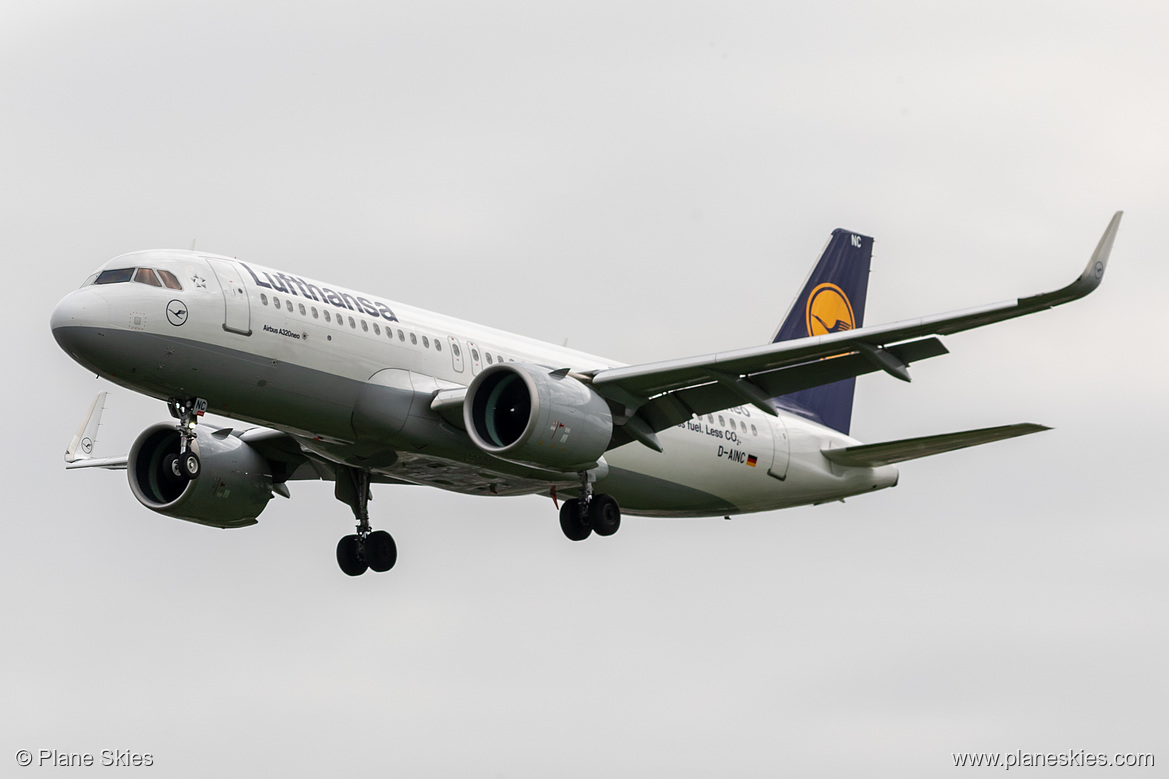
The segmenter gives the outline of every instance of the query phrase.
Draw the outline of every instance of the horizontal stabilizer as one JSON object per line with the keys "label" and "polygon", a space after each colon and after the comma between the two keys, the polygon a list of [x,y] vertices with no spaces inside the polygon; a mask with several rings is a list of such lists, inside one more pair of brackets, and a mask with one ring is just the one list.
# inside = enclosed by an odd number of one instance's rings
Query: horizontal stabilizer
{"label": "horizontal stabilizer", "polygon": [[822,450],[823,455],[831,461],[840,465],[856,467],[877,467],[1043,431],[1051,428],[1031,423],[1023,423],[880,443],[854,446],[841,449]]}

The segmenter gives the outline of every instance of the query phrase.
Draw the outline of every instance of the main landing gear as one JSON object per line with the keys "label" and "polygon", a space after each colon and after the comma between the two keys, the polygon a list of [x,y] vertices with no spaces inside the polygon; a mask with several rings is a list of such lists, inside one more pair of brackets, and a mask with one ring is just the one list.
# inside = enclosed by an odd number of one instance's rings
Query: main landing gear
{"label": "main landing gear", "polygon": [[581,498],[566,500],[560,508],[560,525],[565,536],[571,541],[582,541],[594,532],[599,536],[610,536],[618,531],[621,521],[620,508],[616,500],[607,494],[595,494],[590,480],[587,474],[582,474]]}
{"label": "main landing gear", "polygon": [[338,466],[335,484],[335,494],[337,498],[351,507],[357,520],[356,533],[344,536],[337,545],[337,561],[343,572],[350,576],[359,576],[368,569],[377,572],[389,571],[396,564],[397,554],[396,545],[391,535],[385,531],[372,531],[369,523],[368,502],[371,498],[369,473],[361,469],[343,466]]}
{"label": "main landing gear", "polygon": [[172,398],[168,400],[168,408],[172,416],[179,420],[180,448],[178,454],[167,454],[164,459],[164,470],[177,480],[190,481],[197,479],[201,471],[201,463],[199,457],[193,450],[192,445],[196,437],[195,429],[198,417],[206,411],[207,403],[204,399],[187,399],[183,400]]}

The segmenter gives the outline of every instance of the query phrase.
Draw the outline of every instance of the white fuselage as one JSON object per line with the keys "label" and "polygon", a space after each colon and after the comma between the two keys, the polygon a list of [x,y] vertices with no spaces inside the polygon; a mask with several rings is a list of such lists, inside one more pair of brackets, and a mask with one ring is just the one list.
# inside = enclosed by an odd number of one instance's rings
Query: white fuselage
{"label": "white fuselage", "polygon": [[[291,433],[306,448],[335,461],[362,467],[389,479],[478,494],[574,493],[579,480],[573,473],[558,477],[494,458],[476,448],[465,435],[429,407],[437,390],[467,386],[483,368],[501,361],[585,371],[615,367],[620,363],[245,262],[198,252],[154,251],[121,255],[102,269],[143,268],[170,272],[182,289],[136,282],[88,284],[64,298],[53,313],[52,329],[61,345],[75,360],[118,384],[160,398],[203,397],[215,413]],[[661,453],[635,442],[608,451],[596,473],[598,490],[613,495],[626,513],[660,516],[706,516],[750,512],[830,501],[896,484],[896,468],[849,468],[831,464],[821,450],[854,445],[854,439],[782,410],[777,418],[747,405],[700,417],[660,432]]]}

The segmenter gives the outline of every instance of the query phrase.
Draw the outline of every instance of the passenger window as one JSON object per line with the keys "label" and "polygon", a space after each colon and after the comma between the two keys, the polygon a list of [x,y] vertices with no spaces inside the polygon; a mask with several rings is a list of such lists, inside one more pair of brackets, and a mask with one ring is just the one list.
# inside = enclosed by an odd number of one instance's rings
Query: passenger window
{"label": "passenger window", "polygon": [[412,333],[410,335],[410,340],[412,345],[417,345],[418,341],[416,334]]}
{"label": "passenger window", "polygon": [[157,272],[166,288],[182,291],[182,286],[175,275],[169,271],[160,269]]}
{"label": "passenger window", "polygon": [[128,282],[131,278],[135,269],[131,268],[125,269],[108,270],[100,272],[93,283],[96,285]]}
{"label": "passenger window", "polygon": [[361,319],[361,324],[362,330],[367,333],[369,329],[367,321],[363,319],[362,321]]}
{"label": "passenger window", "polygon": [[273,305],[274,305],[276,309],[280,309],[281,305],[282,305],[280,299],[274,296],[273,297]]}
{"label": "passenger window", "polygon": [[290,312],[294,311],[293,310],[293,305],[291,300],[286,300],[285,303],[286,309]]}
{"label": "passenger window", "polygon": [[312,317],[315,319],[319,318],[319,314],[317,309],[315,308],[317,307],[311,307],[311,308]]}
{"label": "passenger window", "polygon": [[490,353],[486,353],[486,361],[488,365],[494,364],[493,363],[493,358],[491,354]]}
{"label": "passenger window", "polygon": [[323,314],[325,322],[331,322],[331,315],[329,311],[328,310],[324,310]]}
{"label": "passenger window", "polygon": [[306,315],[306,309],[303,303],[299,304],[298,303],[299,312],[302,316]]}
{"label": "passenger window", "polygon": [[263,305],[267,306],[269,303],[267,296],[263,293],[261,293],[260,296],[261,301]]}
{"label": "passenger window", "polygon": [[403,342],[405,341],[405,336],[404,332],[400,329],[397,331],[399,340]]}
{"label": "passenger window", "polygon": [[356,323],[353,317],[351,315],[349,318],[349,322],[350,326],[352,329],[356,329]]}
{"label": "passenger window", "polygon": [[373,330],[375,335],[380,335],[381,332],[378,323],[374,323],[373,326]]}
{"label": "passenger window", "polygon": [[422,344],[424,348],[429,348],[429,340],[427,336],[423,336],[422,339]]}
{"label": "passenger window", "polygon": [[461,356],[461,351],[457,343],[452,345],[452,351],[454,356],[457,357]]}
{"label": "passenger window", "polygon": [[723,416],[719,414],[718,419],[718,424],[721,426],[725,426],[725,421]]}
{"label": "passenger window", "polygon": [[471,353],[473,361],[479,361],[480,357],[478,350],[475,348],[473,348]]}
{"label": "passenger window", "polygon": [[441,342],[437,339],[434,342],[434,348],[435,348],[437,352],[441,352],[442,350]]}
{"label": "passenger window", "polygon": [[753,436],[757,436],[759,434],[755,425],[751,425],[751,431]]}

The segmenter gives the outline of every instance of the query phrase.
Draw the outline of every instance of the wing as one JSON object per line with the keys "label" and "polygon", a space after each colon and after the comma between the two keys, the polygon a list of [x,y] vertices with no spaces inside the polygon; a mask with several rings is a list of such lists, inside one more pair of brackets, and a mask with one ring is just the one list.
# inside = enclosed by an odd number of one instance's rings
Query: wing
{"label": "wing", "polygon": [[1081,275],[1070,284],[1056,291],[967,310],[690,358],[594,371],[581,376],[600,394],[625,411],[617,416],[614,446],[634,439],[660,450],[655,433],[698,415],[748,403],[771,415],[776,413],[770,398],[881,369],[908,382],[908,364],[948,352],[935,335],[947,335],[1041,311],[1082,298],[1097,288],[1102,280],[1123,212],[1116,212]]}

